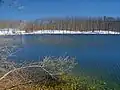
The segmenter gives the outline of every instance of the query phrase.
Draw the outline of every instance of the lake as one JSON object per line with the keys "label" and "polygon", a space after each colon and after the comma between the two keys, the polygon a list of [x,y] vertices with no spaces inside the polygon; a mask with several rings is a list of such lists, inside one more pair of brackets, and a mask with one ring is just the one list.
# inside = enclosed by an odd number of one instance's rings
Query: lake
{"label": "lake", "polygon": [[[26,59],[26,61],[37,60],[41,59],[45,56],[62,56],[67,55],[71,56],[76,57],[76,59],[79,63],[79,67],[76,68],[75,71],[77,74],[81,74],[81,73],[95,77],[110,81],[120,84],[120,35],[24,35],[20,36],[16,36],[16,39],[19,39],[21,44],[23,45],[23,47],[20,51],[15,53],[16,56],[11,57],[9,58],[15,60],[13,61],[24,62]],[[13,37],[11,36],[10,36],[8,37]]]}

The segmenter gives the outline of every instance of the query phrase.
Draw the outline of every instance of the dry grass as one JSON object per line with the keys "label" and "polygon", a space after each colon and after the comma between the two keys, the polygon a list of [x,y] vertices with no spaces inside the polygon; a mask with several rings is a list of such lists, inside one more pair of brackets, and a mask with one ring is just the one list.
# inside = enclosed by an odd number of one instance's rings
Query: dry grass
{"label": "dry grass", "polygon": [[[39,62],[30,63],[27,65],[22,66],[19,68],[14,67],[14,65],[12,64],[14,68],[15,69],[11,70],[7,73],[1,78],[0,79],[0,90],[110,90],[110,88],[108,88],[106,83],[102,81],[93,79],[90,77],[82,76],[78,76],[70,75],[70,72],[72,72],[72,70],[76,65],[75,58],[70,58],[69,56],[63,57],[48,57],[50,56],[46,57],[41,61]],[[53,76],[57,75],[57,78]],[[10,65],[9,63],[8,65]],[[6,59],[5,60],[6,62]]]}
{"label": "dry grass", "polygon": [[62,76],[61,74],[61,80],[65,82],[58,82],[60,83],[53,82],[49,82],[51,83],[45,82],[44,84],[38,83],[40,82],[36,83],[22,84],[15,86],[13,86],[8,89],[2,89],[5,90],[110,90],[110,88],[108,88],[106,83],[102,81],[98,80],[92,80],[90,77],[80,76],[67,75],[63,74]]}

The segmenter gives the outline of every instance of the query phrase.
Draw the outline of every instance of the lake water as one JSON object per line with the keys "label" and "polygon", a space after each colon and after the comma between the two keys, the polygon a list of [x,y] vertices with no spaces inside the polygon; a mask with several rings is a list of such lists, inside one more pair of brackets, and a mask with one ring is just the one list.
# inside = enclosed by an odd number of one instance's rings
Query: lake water
{"label": "lake water", "polygon": [[12,59],[23,62],[25,60],[29,61],[34,60],[42,59],[45,56],[62,56],[67,55],[71,56],[76,57],[76,59],[79,63],[79,68],[76,68],[77,73],[79,73],[83,72],[88,75],[95,77],[101,78],[102,79],[111,81],[120,84],[120,35],[25,35],[21,36],[23,37],[19,36],[16,38],[21,38],[21,43],[23,46],[22,50],[16,53],[17,57],[11,57]]}

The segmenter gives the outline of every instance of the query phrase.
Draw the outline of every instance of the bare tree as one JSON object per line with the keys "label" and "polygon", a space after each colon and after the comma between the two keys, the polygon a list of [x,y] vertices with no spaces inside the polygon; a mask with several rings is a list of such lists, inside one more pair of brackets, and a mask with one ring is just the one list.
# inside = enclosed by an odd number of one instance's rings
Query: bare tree
{"label": "bare tree", "polygon": [[[3,72],[3,76],[1,77],[0,78],[0,90],[9,89],[13,87],[19,87],[20,85],[32,83],[37,83],[41,82],[42,83],[54,81],[58,82],[58,80],[59,80],[57,76],[61,75],[59,74],[65,72],[70,72],[71,70],[76,64],[74,60],[76,59],[68,57],[44,57],[42,61],[40,60],[36,62],[29,62],[15,63],[9,60],[9,57],[14,55],[14,54],[20,50],[18,44],[13,44],[13,42],[11,43],[12,40],[10,40],[6,39],[0,49],[0,71]],[[16,35],[15,39],[17,37]]]}

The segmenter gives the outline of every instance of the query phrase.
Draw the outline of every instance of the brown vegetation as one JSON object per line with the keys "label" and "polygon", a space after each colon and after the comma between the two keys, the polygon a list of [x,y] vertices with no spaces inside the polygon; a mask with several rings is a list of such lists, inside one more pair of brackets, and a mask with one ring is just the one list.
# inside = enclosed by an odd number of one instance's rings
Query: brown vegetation
{"label": "brown vegetation", "polygon": [[[81,17],[73,17],[59,18],[55,18],[41,19],[37,19],[33,21],[25,22],[25,26],[24,29],[28,32],[32,32],[34,30],[65,30],[86,31],[102,30],[106,31],[104,30],[109,31],[107,30],[111,31],[115,31],[120,32],[120,19],[119,17],[115,18],[113,17],[109,17],[103,16],[105,17],[85,17],[87,18]],[[10,28],[20,26],[18,25],[22,22],[20,21],[5,21],[7,22],[1,21],[0,23],[0,27],[3,28],[8,27]]]}
{"label": "brown vegetation", "polygon": [[118,31],[119,33],[120,29],[120,18],[107,17],[103,17],[91,18],[92,17],[87,18],[73,17],[69,17],[65,18],[57,18],[49,19],[45,20],[47,19],[40,20],[42,19],[38,19],[34,21],[29,24],[26,25],[27,29],[26,27],[26,30],[50,30],[48,29],[55,30],[65,30],[80,31],[90,31],[99,30],[114,31]]}
{"label": "brown vegetation", "polygon": [[36,84],[34,83],[44,84],[44,83],[48,84],[52,82],[56,82],[57,83],[59,82],[56,76],[54,76],[54,77],[50,75],[50,74],[40,67],[32,66],[34,67],[27,67],[17,68],[13,70],[12,70],[7,73],[2,77],[0,79],[0,90],[9,89],[15,87],[17,87],[21,85]]}

